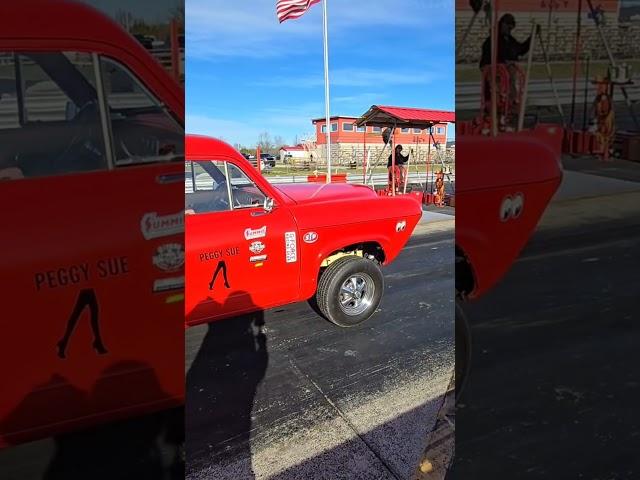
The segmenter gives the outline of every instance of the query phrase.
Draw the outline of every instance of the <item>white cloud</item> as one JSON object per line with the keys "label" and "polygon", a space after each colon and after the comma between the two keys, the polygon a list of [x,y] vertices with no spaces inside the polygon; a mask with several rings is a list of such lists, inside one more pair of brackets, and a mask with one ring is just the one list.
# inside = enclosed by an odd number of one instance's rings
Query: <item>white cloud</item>
{"label": "white cloud", "polygon": [[186,132],[190,134],[198,134],[205,135],[225,140],[231,143],[241,142],[244,139],[256,139],[263,129],[248,125],[239,121],[221,119],[204,115],[191,114],[187,114],[186,119]]}
{"label": "white cloud", "polygon": [[[313,44],[305,43],[309,39],[318,40],[316,48],[320,45],[321,31],[321,7],[317,4],[301,18],[279,24],[275,14],[275,0],[258,0],[230,2],[226,0],[189,0],[186,4],[187,55],[192,58],[207,59],[230,57],[247,57],[258,58],[303,53]],[[335,0],[328,3],[330,35],[335,39],[347,31],[351,33],[358,28],[379,26],[386,29],[395,28],[402,34],[401,27],[424,27],[425,33],[438,24],[451,23],[453,28],[453,3],[446,0],[427,1],[423,0],[382,1],[360,0]],[[438,15],[443,11],[451,13],[446,15]]]}
{"label": "white cloud", "polygon": [[[345,68],[341,69],[331,69],[330,74],[330,86],[363,87],[381,87],[395,85],[426,85],[437,78],[436,74],[424,72],[408,71],[403,72],[362,68]],[[305,76],[279,76],[254,82],[254,86],[309,88],[324,86],[324,77],[320,75],[307,75]]]}

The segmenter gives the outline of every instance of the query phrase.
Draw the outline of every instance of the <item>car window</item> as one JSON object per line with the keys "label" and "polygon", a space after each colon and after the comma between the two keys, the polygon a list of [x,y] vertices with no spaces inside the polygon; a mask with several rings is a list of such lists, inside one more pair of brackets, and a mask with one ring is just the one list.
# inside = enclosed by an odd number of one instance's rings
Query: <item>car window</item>
{"label": "car window", "polygon": [[231,210],[230,193],[228,187],[226,172],[226,162],[218,161],[210,161],[206,162],[187,162],[185,170],[185,212],[197,214],[215,212],[227,211]]}
{"label": "car window", "polygon": [[104,91],[109,110],[110,124],[114,147],[114,160],[116,167],[143,164],[155,162],[184,161],[184,129],[160,101],[153,96],[129,70],[119,63],[106,57],[101,57],[101,67]]}
{"label": "car window", "polygon": [[255,183],[239,168],[232,163],[221,161],[201,161],[197,162],[187,162],[185,169],[185,196],[186,200],[185,207],[186,212],[195,214],[226,211],[238,209],[261,207],[266,197]]}
{"label": "car window", "polygon": [[229,177],[231,180],[231,190],[233,201],[233,209],[245,208],[249,208],[263,205],[266,197],[253,181],[236,165],[229,163],[228,166]]}
{"label": "car window", "polygon": [[37,177],[107,169],[108,167],[95,80],[93,58],[91,54],[72,52],[20,53],[0,52],[0,155],[0,179]]}

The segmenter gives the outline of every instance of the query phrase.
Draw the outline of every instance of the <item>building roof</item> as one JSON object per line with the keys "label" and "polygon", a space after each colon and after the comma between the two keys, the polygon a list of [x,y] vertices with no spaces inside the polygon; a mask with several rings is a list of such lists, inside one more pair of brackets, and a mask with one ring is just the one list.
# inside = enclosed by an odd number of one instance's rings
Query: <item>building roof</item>
{"label": "building roof", "polygon": [[280,148],[281,150],[290,151],[303,151],[305,150],[303,146],[302,145],[298,145],[296,146],[283,146]]}
{"label": "building roof", "polygon": [[[358,117],[352,116],[340,115],[330,116],[330,121],[332,120],[345,119],[350,119],[357,120]],[[320,118],[312,119],[312,123],[315,124],[319,122],[325,122],[327,118],[324,117]]]}
{"label": "building roof", "polygon": [[451,123],[455,122],[455,112],[449,111],[414,108],[389,106],[384,106],[372,105],[365,114],[358,119],[356,123],[358,126],[367,125],[386,127],[396,126],[401,127],[428,128],[439,123]]}

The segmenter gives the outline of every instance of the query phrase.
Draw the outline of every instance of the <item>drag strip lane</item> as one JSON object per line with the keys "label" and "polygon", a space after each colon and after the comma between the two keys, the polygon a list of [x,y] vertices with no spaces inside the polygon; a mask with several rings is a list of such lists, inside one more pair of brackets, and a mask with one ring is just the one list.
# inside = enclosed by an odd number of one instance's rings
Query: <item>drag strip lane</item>
{"label": "drag strip lane", "polygon": [[385,268],[386,291],[379,311],[363,325],[349,329],[341,329],[319,318],[307,304],[302,303],[264,312],[264,348],[237,351],[247,346],[245,341],[213,342],[218,350],[210,348],[210,326],[193,327],[187,331],[187,446],[188,478],[337,478],[408,478],[415,470],[453,368],[454,249],[451,229],[414,235],[396,261]]}

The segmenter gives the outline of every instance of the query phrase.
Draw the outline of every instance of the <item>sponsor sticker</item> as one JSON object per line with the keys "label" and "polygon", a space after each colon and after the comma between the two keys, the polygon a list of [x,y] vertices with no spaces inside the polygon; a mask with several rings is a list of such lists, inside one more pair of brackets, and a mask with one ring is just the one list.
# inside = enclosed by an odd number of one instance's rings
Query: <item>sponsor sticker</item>
{"label": "sponsor sticker", "polygon": [[184,289],[184,276],[180,276],[182,277],[178,277],[159,279],[154,281],[153,288],[153,292],[158,293],[173,290]]}
{"label": "sponsor sticker", "polygon": [[179,213],[161,216],[154,212],[148,213],[143,216],[141,220],[141,230],[144,238],[148,240],[151,239],[166,236],[182,233],[184,230],[184,214],[182,210]]}
{"label": "sponsor sticker", "polygon": [[153,257],[153,265],[162,270],[168,272],[179,270],[184,264],[184,249],[182,244],[172,243],[159,246],[156,251]]}
{"label": "sponsor sticker", "polygon": [[245,229],[244,234],[246,240],[256,239],[258,238],[262,238],[266,236],[267,226],[263,226],[263,227],[257,229],[253,229],[249,228]]}
{"label": "sponsor sticker", "polygon": [[259,254],[265,249],[265,245],[260,241],[255,241],[253,242],[252,242],[249,248],[250,251],[255,254]]}
{"label": "sponsor sticker", "polygon": [[396,232],[401,232],[405,230],[406,228],[406,220],[402,220],[402,221],[397,222],[396,227]]}
{"label": "sponsor sticker", "polygon": [[253,263],[260,262],[261,262],[267,259],[267,255],[259,255],[255,256],[251,256],[249,260]]}
{"label": "sponsor sticker", "polygon": [[285,232],[285,243],[286,263],[292,263],[297,261],[297,253],[296,236],[296,232]]}
{"label": "sponsor sticker", "polygon": [[519,218],[522,212],[523,208],[524,201],[524,197],[522,193],[516,193],[513,197],[509,195],[504,198],[501,204],[499,214],[500,220],[503,222],[513,219]]}
{"label": "sponsor sticker", "polygon": [[303,237],[303,241],[306,243],[310,244],[316,242],[318,238],[318,234],[313,231],[311,231],[306,233]]}

